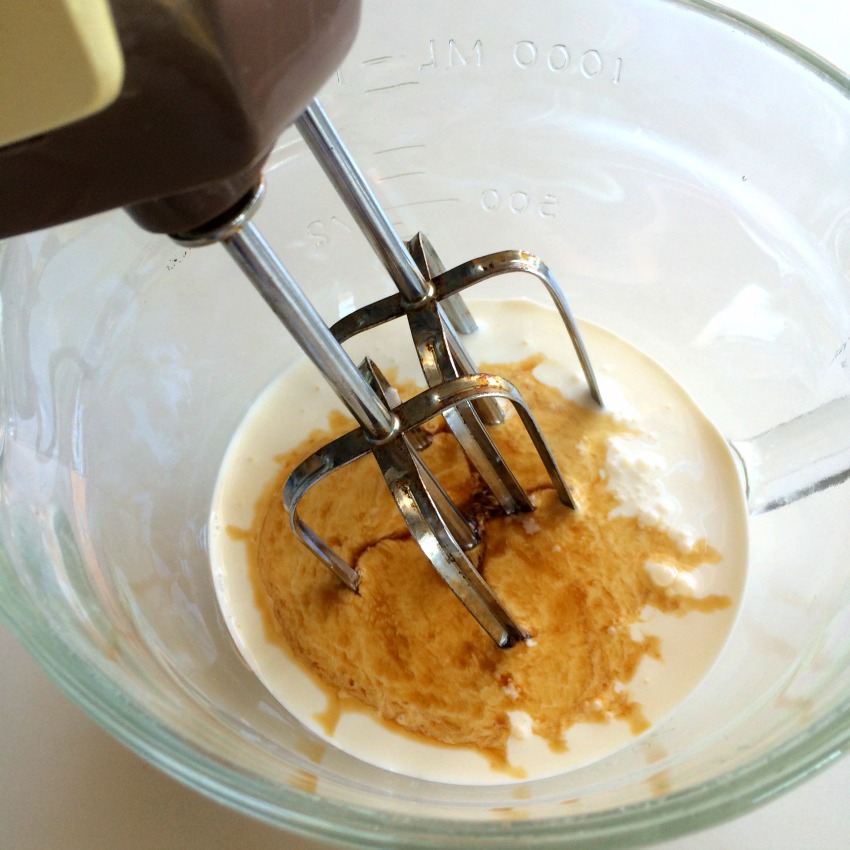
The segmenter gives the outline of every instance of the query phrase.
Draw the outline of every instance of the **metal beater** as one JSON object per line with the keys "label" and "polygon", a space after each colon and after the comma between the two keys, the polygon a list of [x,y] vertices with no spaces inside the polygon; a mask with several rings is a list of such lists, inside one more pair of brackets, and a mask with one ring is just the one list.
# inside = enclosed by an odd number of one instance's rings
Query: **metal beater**
{"label": "metal beater", "polygon": [[[601,405],[599,390],[581,337],[562,293],[544,262],[520,250],[480,257],[446,272],[424,234],[403,245],[317,101],[302,107],[342,59],[355,34],[359,0],[269,0],[246,13],[230,0],[91,0],[85,5],[61,2],[50,7],[54,25],[39,68],[26,67],[31,97],[18,97],[14,86],[0,100],[5,135],[0,132],[0,239],[123,205],[138,224],[187,246],[222,243],[356,419],[358,427],[305,460],[287,481],[283,496],[294,533],[355,593],[359,575],[298,517],[299,500],[318,481],[360,456],[372,453],[412,535],[444,580],[497,644],[506,648],[525,636],[465,554],[478,543],[475,531],[431,474],[421,456],[423,423],[440,414],[505,513],[533,510],[531,501],[486,431],[504,418],[497,399],[513,404],[562,501],[575,508],[570,492],[534,419],[515,387],[503,378],[479,373],[459,338],[476,327],[459,294],[476,283],[506,272],[526,272],[545,284],[566,326],[594,399]],[[250,220],[263,195],[262,168],[280,130],[293,120],[393,280],[399,292],[357,311],[328,328]],[[407,318],[428,389],[403,404],[393,399],[379,367],[368,359],[357,368],[340,344],[360,332],[401,317]],[[45,31],[29,0],[14,0],[13,27],[0,31],[4,53],[30,64],[34,45]]]}
{"label": "metal beater", "polygon": [[[576,504],[540,429],[517,389],[505,378],[479,373],[458,336],[477,328],[459,293],[475,284],[506,272],[525,272],[543,282],[565,324],[594,400],[602,405],[599,388],[582,338],[562,291],[542,260],[518,249],[481,257],[446,271],[423,233],[404,245],[318,102],[314,100],[295,124],[398,288],[398,293],[361,308],[328,327],[250,220],[263,195],[262,184],[233,217],[216,228],[172,236],[181,246],[195,246],[221,242],[355,418],[359,426],[302,461],[287,480],[283,496],[293,532],[350,589],[357,593],[359,574],[298,516],[298,503],[316,483],[357,458],[372,453],[411,534],[439,574],[482,627],[501,648],[528,637],[501,604],[466,554],[479,542],[476,532],[423,462],[421,426],[440,414],[505,514],[534,510],[532,502],[495,445],[486,428],[504,420],[497,398],[512,403],[548,473],[561,502],[571,509]],[[428,388],[404,403],[392,398],[389,385],[377,365],[368,358],[357,368],[340,345],[355,335],[392,320],[406,317]]]}

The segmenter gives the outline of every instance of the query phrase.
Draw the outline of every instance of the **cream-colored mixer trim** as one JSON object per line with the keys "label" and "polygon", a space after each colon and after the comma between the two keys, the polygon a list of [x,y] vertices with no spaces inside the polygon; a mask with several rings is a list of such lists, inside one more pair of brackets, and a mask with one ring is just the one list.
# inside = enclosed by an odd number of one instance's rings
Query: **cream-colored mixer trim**
{"label": "cream-colored mixer trim", "polygon": [[123,82],[124,60],[107,0],[4,0],[0,6],[0,145],[9,144],[72,122],[102,109],[116,98]]}

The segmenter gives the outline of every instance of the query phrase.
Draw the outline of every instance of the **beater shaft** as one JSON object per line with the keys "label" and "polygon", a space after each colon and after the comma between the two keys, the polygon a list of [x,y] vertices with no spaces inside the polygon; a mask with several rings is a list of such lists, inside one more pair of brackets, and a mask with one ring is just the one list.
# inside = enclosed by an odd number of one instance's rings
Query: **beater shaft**
{"label": "beater shaft", "polygon": [[186,247],[196,247],[219,243],[225,248],[268,305],[314,364],[355,419],[373,441],[379,442],[397,435],[398,423],[382,397],[369,384],[329,329],[303,291],[250,219],[260,204],[265,192],[265,184],[261,182],[253,194],[245,199],[243,207],[230,219],[211,228],[171,235],[174,241]]}
{"label": "beater shaft", "polygon": [[[421,270],[399,237],[368,183],[318,100],[314,98],[295,123],[301,135],[393,280],[401,295],[414,304],[427,296],[429,288]],[[471,333],[478,329],[474,319],[460,297],[449,299],[442,305],[453,327],[462,333]]]}
{"label": "beater shaft", "polygon": [[[317,99],[313,100],[296,122],[296,127],[363,234],[381,261],[403,298],[410,304],[424,304],[433,292],[425,272],[435,267],[443,268],[430,244],[427,251],[412,251],[402,242],[356,162]],[[472,333],[477,329],[477,324],[460,296],[456,295],[442,301],[438,307],[444,322],[452,353],[463,373],[472,375],[478,371],[458,335]],[[486,424],[496,425],[502,422],[504,417],[499,405],[491,399],[480,399],[475,404],[478,413]],[[516,505],[504,505],[510,511],[516,510]]]}
{"label": "beater shaft", "polygon": [[398,423],[385,403],[363,378],[356,366],[333,336],[311,303],[254,225],[248,221],[238,232],[222,241],[225,247],[308,357],[314,363],[359,424],[377,441],[387,440],[397,431]]}

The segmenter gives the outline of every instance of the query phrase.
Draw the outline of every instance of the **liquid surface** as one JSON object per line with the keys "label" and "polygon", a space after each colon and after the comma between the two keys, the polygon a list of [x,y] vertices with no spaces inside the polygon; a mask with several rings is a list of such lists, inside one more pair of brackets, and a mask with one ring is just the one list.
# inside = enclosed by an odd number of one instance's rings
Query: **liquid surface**
{"label": "liquid surface", "polygon": [[[710,667],[731,627],[743,584],[746,553],[746,519],[735,468],[723,441],[680,389],[656,365],[618,339],[593,326],[582,329],[601,382],[607,410],[594,442],[589,424],[594,414],[563,327],[553,312],[526,302],[475,302],[475,313],[483,330],[469,339],[469,347],[478,361],[518,359],[540,351],[534,376],[572,399],[575,411],[585,411],[583,453],[591,459],[578,493],[590,510],[590,482],[601,499],[603,524],[619,531],[621,546],[613,561],[630,549],[641,559],[622,572],[639,592],[631,601],[631,615],[605,602],[605,596],[628,597],[616,572],[596,583],[609,623],[587,618],[580,629],[592,641],[571,649],[581,657],[601,647],[583,691],[557,686],[564,669],[547,669],[543,654],[550,631],[542,626],[541,645],[517,647],[507,668],[496,671],[488,697],[478,681],[473,693],[462,693],[468,664],[448,663],[461,674],[446,686],[424,639],[424,665],[413,679],[417,690],[427,689],[430,669],[455,702],[443,740],[473,745],[444,747],[410,736],[337,698],[345,668],[340,666],[331,689],[316,682],[278,639],[253,570],[259,541],[257,501],[278,506],[281,452],[300,442],[309,429],[327,426],[327,412],[336,406],[310,367],[302,364],[283,377],[255,404],[235,438],[222,469],[212,514],[212,554],[217,590],[232,633],[248,662],[277,698],[305,724],[336,745],[375,764],[418,776],[452,782],[499,782],[550,775],[594,760],[633,741],[636,733],[663,718],[692,691]],[[494,526],[489,546],[497,555],[484,570],[489,582],[499,584],[501,575],[518,577],[510,559],[499,555],[523,538],[522,551],[542,547],[538,561],[549,552],[556,567],[564,560],[551,550],[563,544],[547,538],[550,512],[561,509],[541,490],[537,513]],[[310,607],[317,600],[338,594],[341,610],[361,600],[338,587],[309,556],[303,596],[288,599],[293,629],[289,636],[296,644],[335,635],[332,627],[310,630],[310,623],[329,616]],[[509,655],[476,638],[476,625],[461,608],[457,616],[460,645],[474,643],[479,666],[500,666]],[[404,327],[362,341],[382,367],[398,359],[387,355],[403,350],[407,331]],[[376,686],[389,705],[397,694],[391,677]],[[402,378],[416,376],[415,362],[397,362]],[[403,712],[384,714],[430,734]],[[498,591],[522,599],[523,584],[500,587]],[[486,327],[510,327],[509,339],[489,334]],[[569,709],[566,714],[542,710],[560,699]],[[534,604],[521,611],[534,633]],[[542,386],[540,404],[561,396]],[[351,634],[363,612],[356,611],[344,628]],[[551,622],[577,621],[583,608]],[[391,550],[403,544],[389,537],[381,546]],[[339,540],[356,547],[351,528]],[[538,381],[527,375],[523,395]],[[576,666],[567,678],[580,686]],[[595,582],[585,573],[580,586],[589,587]],[[535,702],[523,698],[533,691],[542,697]],[[643,553],[640,540],[654,536]]]}

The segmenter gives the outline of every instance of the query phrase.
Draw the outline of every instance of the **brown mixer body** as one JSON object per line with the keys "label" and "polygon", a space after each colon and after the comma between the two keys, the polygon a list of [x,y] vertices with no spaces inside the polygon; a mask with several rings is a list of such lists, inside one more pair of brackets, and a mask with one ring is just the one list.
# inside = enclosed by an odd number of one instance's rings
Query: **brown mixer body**
{"label": "brown mixer body", "polygon": [[359,0],[112,0],[112,10],[125,59],[125,79],[119,98],[99,113],[42,135],[0,149],[0,239],[123,206],[140,225],[153,232],[174,233],[195,229],[227,213],[257,183],[262,165],[281,131],[294,120],[338,66],[354,38],[359,18]]}

